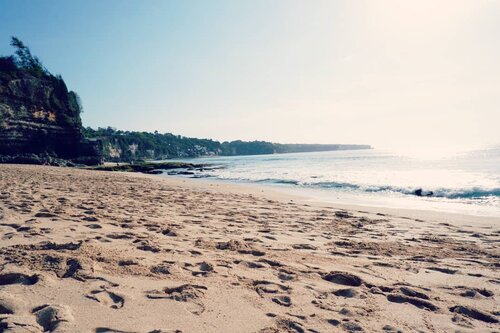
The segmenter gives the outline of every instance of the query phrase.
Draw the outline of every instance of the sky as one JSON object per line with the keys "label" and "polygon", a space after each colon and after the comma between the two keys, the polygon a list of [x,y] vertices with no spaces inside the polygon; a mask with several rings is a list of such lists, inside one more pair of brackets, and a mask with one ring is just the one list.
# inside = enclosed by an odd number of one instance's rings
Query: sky
{"label": "sky", "polygon": [[7,55],[13,52],[9,44],[10,36],[17,36],[26,43],[52,73],[62,75],[70,89],[79,93],[84,105],[83,122],[85,126],[165,132],[221,140],[265,140],[284,143],[361,143],[381,147],[428,150],[442,148],[500,144],[500,0],[443,0],[311,1],[213,0],[209,1],[53,0],[0,0],[0,54]]}

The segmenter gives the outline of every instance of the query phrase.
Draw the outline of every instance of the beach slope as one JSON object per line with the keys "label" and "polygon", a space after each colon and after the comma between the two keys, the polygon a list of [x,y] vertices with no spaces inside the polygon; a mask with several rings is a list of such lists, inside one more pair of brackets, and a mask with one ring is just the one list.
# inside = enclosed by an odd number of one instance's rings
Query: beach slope
{"label": "beach slope", "polygon": [[474,216],[458,224],[451,218],[434,218],[428,213],[422,218],[360,210],[350,210],[305,203],[292,198],[255,190],[238,190],[230,186],[143,175],[37,166],[0,165],[0,332],[297,332],[498,332],[500,280],[498,268],[500,232],[498,222],[474,224]]}

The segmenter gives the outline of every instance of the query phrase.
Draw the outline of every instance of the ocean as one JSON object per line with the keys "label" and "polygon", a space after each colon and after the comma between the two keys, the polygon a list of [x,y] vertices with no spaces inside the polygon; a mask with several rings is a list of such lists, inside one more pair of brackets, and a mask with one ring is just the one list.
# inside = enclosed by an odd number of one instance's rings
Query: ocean
{"label": "ocean", "polygon": [[422,209],[477,215],[500,217],[500,147],[486,149],[451,153],[440,157],[412,156],[407,154],[375,149],[304,153],[224,157],[211,157],[181,160],[196,163],[208,163],[214,167],[185,176],[196,178],[207,178],[219,181],[229,182],[265,184],[279,190],[290,191],[323,201],[393,208]]}

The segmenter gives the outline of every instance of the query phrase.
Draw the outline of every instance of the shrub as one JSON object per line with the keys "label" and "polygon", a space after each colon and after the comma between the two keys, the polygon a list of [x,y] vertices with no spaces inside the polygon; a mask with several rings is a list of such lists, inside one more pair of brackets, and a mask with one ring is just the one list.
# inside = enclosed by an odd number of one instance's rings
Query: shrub
{"label": "shrub", "polygon": [[16,59],[12,56],[8,56],[4,57],[0,57],[0,71],[4,72],[8,72],[15,71],[17,68],[15,60]]}

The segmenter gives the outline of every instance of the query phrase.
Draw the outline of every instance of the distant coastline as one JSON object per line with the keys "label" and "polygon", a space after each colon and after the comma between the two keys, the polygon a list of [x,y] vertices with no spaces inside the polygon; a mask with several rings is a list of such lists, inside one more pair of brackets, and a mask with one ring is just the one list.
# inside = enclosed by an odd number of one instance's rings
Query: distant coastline
{"label": "distant coastline", "polygon": [[263,141],[241,141],[221,142],[209,139],[190,138],[169,133],[129,131],[121,131],[110,127],[94,129],[82,126],[81,114],[83,110],[80,98],[76,92],[69,90],[61,76],[51,74],[23,42],[16,37],[12,37],[11,44],[16,50],[13,56],[0,56],[0,163],[19,164],[41,164],[65,166],[84,165],[97,165],[106,162],[118,162],[135,163],[147,160],[161,160],[179,158],[218,156],[261,155],[283,153],[313,152],[358,149],[370,149],[370,145],[334,144],[282,144]]}
{"label": "distant coastline", "polygon": [[168,133],[128,131],[117,130],[111,127],[95,129],[88,127],[82,129],[85,139],[100,141],[102,145],[102,154],[105,161],[110,162],[130,162],[140,160],[164,160],[176,158],[189,158],[219,156],[266,155],[275,154],[347,150],[372,149],[371,145],[345,144],[285,144],[262,141],[243,141],[239,140],[227,142],[220,142],[215,140],[192,138]]}

